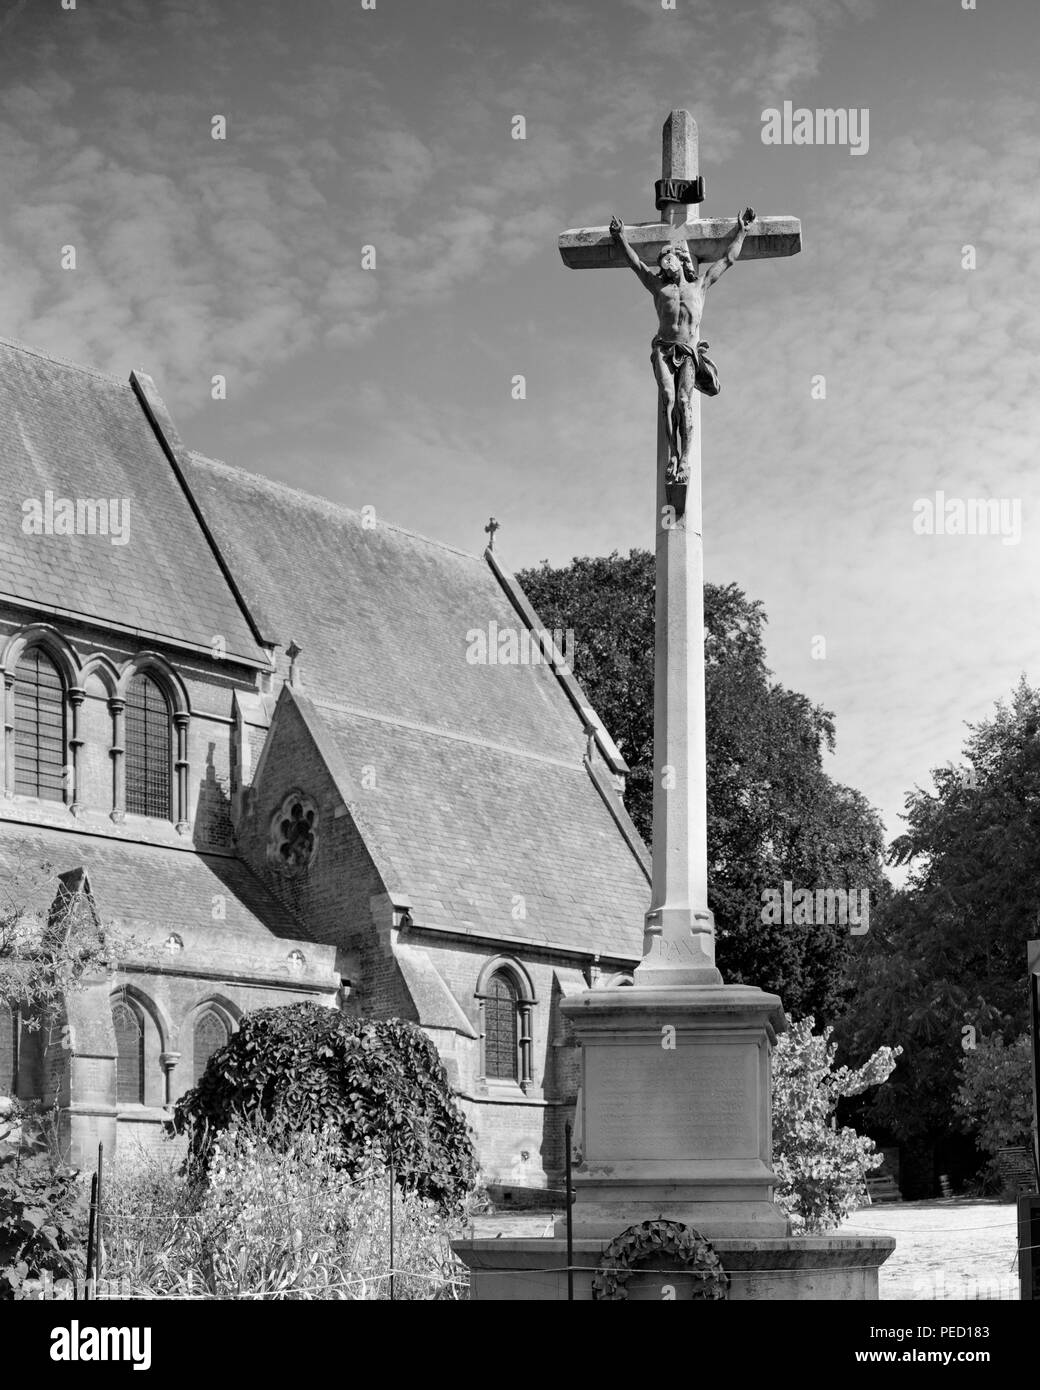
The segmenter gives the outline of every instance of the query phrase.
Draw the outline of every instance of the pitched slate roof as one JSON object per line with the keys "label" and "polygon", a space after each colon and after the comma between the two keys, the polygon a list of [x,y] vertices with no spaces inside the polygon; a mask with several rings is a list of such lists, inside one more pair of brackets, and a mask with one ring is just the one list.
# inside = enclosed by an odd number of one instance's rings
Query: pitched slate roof
{"label": "pitched slate roof", "polygon": [[[648,896],[647,882],[584,766],[461,737],[445,735],[331,707],[298,702],[302,711],[324,724],[340,756],[331,760],[333,775],[345,768],[350,805],[377,862],[406,891],[417,924],[638,960]],[[358,793],[362,767],[376,768],[375,784]]]}
{"label": "pitched slate roof", "polygon": [[[223,636],[228,653],[259,664],[265,657],[133,388],[97,371],[73,365],[8,340],[0,339],[0,595],[82,616],[93,622],[210,650],[213,636]],[[23,502],[36,498],[43,507],[48,490],[55,499],[129,499],[127,543],[114,545],[110,535],[26,534]]]}
{"label": "pitched slate roof", "polygon": [[244,471],[190,453],[186,470],[193,492],[266,639],[285,647],[294,640],[302,649],[303,688],[307,694],[454,731],[577,760],[585,747],[582,727],[549,667],[476,665],[467,663],[468,633],[495,620],[502,626],[517,626],[518,617],[485,560],[385,523],[367,529],[361,514]]}
{"label": "pitched slate roof", "polygon": [[[302,695],[317,739],[332,744],[343,782],[357,781],[366,762],[377,768],[376,788],[354,798],[361,830],[390,857],[384,872],[410,895],[417,923],[639,959],[648,893],[647,876],[583,764],[587,738],[581,721],[556,674],[546,665],[485,665],[466,661],[471,631],[522,626],[522,621],[487,561],[382,523],[369,529],[360,514],[217,462],[190,454],[184,472],[265,639],[301,647]],[[526,919],[512,913],[518,894],[525,900]]]}
{"label": "pitched slate roof", "polygon": [[[245,864],[237,859],[63,830],[4,822],[0,845],[0,877],[11,900],[46,912],[57,894],[57,875],[81,868],[85,871],[101,918],[134,930],[151,925],[166,931],[199,930],[214,935],[213,905],[216,894],[224,898],[225,916],[218,921],[221,936],[275,937],[296,941],[309,939],[305,928],[262,884]],[[38,868],[45,863],[53,868],[53,877],[40,875]]]}
{"label": "pitched slate roof", "polygon": [[[135,375],[129,385],[0,339],[0,477],[7,520],[0,524],[0,595],[155,637],[209,649],[213,636],[223,636],[229,655],[267,664],[259,641],[299,645],[312,723],[343,770],[373,761],[389,790],[363,803],[370,837],[394,862],[387,870],[410,895],[416,920],[431,926],[638,958],[648,890],[645,871],[584,764],[585,728],[573,705],[584,698],[545,664],[489,665],[467,661],[474,633],[526,625],[506,587],[486,561],[314,497],[185,451],[149,379]],[[267,898],[247,870],[230,860],[71,835],[60,869],[98,860],[95,889],[110,915],[145,903],[164,920],[198,911],[207,929],[215,877],[232,891],[244,930],[259,926],[297,938],[302,928]],[[49,492],[58,498],[130,498],[129,543],[115,546],[106,535],[26,535],[21,503]],[[527,916],[512,911],[522,896]]]}

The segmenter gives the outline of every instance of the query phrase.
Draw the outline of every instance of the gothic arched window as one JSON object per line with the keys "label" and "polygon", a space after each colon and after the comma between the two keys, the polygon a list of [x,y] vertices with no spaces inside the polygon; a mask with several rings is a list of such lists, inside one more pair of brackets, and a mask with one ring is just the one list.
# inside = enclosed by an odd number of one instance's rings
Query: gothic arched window
{"label": "gothic arched window", "polygon": [[17,664],[13,689],[14,695],[15,793],[61,802],[65,799],[65,692],[58,669],[42,649],[34,646],[24,653]]}
{"label": "gothic arched window", "polygon": [[488,983],[484,1002],[485,1060],[485,1076],[513,1080],[518,1080],[519,1042],[518,1015],[518,992],[512,978],[504,971],[499,970],[494,973]]}
{"label": "gothic arched window", "polygon": [[144,1103],[144,1019],[138,1010],[126,1000],[117,1000],[111,1008],[117,1048],[117,1099],[120,1104]]}
{"label": "gothic arched window", "polygon": [[132,678],[127,691],[125,719],[126,765],[126,812],[158,819],[171,819],[171,769],[172,763],[170,710],[161,688],[150,676],[142,673]]}
{"label": "gothic arched window", "polygon": [[197,1085],[206,1069],[210,1057],[229,1041],[229,1030],[223,1019],[212,1009],[208,1009],[198,1015],[193,1032],[193,1084]]}

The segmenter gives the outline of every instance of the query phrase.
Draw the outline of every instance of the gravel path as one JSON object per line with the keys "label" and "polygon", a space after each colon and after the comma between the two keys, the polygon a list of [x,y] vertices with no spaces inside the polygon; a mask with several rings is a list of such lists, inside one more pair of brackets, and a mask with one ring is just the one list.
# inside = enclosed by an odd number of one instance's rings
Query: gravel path
{"label": "gravel path", "polygon": [[956,1198],[873,1206],[854,1213],[842,1229],[892,1235],[897,1243],[895,1252],[880,1269],[880,1299],[949,1300],[1019,1299],[1016,1251],[1017,1235],[1017,1210],[1014,1203]]}

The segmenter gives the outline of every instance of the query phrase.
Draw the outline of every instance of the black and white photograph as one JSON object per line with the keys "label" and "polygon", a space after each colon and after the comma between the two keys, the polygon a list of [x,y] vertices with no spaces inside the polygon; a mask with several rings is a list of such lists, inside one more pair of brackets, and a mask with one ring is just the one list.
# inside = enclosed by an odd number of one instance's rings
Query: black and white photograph
{"label": "black and white photograph", "polygon": [[[1040,6],[1029,0],[0,0],[0,1301],[11,1337],[45,1376],[183,1371],[186,1338],[222,1373],[303,1369],[288,1347],[311,1330],[299,1302],[500,1304],[435,1316],[437,1327],[506,1328],[510,1303],[713,1302],[697,1315],[711,1371],[771,1365],[787,1338],[802,1371],[898,1363],[1022,1367],[1037,1333],[1023,1304],[1040,1300],[1040,248]],[[350,1312],[322,1335],[346,1375],[361,1364]]]}

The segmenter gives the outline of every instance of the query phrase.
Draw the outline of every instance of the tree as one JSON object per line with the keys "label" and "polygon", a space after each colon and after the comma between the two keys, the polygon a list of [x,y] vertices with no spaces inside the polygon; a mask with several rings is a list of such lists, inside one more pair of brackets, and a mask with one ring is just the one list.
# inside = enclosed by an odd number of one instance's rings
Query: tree
{"label": "tree", "polygon": [[574,672],[630,767],[624,802],[640,834],[649,843],[651,834],[653,779],[652,756],[653,712],[654,581],[653,556],[635,549],[627,556],[575,558],[571,565],[554,570],[545,560],[539,568],[519,572],[517,577],[545,627],[575,631]]}
{"label": "tree", "polygon": [[814,1020],[810,1017],[796,1024],[779,1039],[773,1058],[773,1162],[777,1179],[776,1200],[800,1231],[815,1232],[837,1226],[866,1193],[866,1174],[881,1163],[872,1140],[836,1123],[838,1102],[881,1085],[891,1073],[900,1050],[883,1046],[855,1071],[834,1065],[837,1045],[831,1041],[832,1028],[814,1035]]}
{"label": "tree", "polygon": [[[841,1007],[850,929],[839,922],[763,923],[763,890],[781,891],[785,881],[802,888],[868,892],[871,914],[890,891],[882,870],[883,831],[879,817],[858,792],[833,782],[823,770],[823,754],[834,749],[833,715],[774,681],[765,663],[764,609],[735,586],[705,585],[709,899],[717,924],[719,966],[727,979],[777,991],[794,1018],[810,1013],[827,1022]],[[649,552],[634,550],[626,557],[578,558],[562,569],[544,564],[517,576],[546,627],[575,630],[575,673],[630,766],[625,803],[643,837],[650,840],[652,811],[654,561]]]}
{"label": "tree", "polygon": [[965,1055],[960,1070],[960,1082],[955,1098],[955,1109],[965,1126],[975,1134],[978,1148],[993,1156],[1003,1147],[1030,1147],[1032,1142],[1032,1053],[1030,1036],[1027,1032],[1007,1046],[999,1034],[982,1040]]}
{"label": "tree", "polygon": [[7,1101],[0,1105],[0,1302],[18,1298],[27,1282],[46,1274],[75,1276],[84,1231],[86,1191],[74,1172],[63,1165],[46,1145],[38,1143],[35,1121],[15,1102]]}
{"label": "tree", "polygon": [[[891,1081],[868,1108],[869,1120],[918,1150],[923,1166],[936,1146],[958,1132],[953,1102],[966,1049],[977,1037],[1016,1039],[1026,1026],[1025,942],[1036,931],[1040,894],[1040,697],[1022,679],[1008,702],[998,702],[992,717],[968,727],[960,764],[932,770],[933,791],[917,788],[906,797],[906,831],[892,843],[891,861],[909,865],[908,881],[857,947],[851,966],[854,1006],[840,1026],[843,1042],[859,1056],[883,1039],[896,1039],[905,1050]],[[926,1171],[921,1182],[926,1189],[932,1180]]]}
{"label": "tree", "polygon": [[398,1019],[357,1019],[307,1002],[254,1011],[245,1015],[232,1039],[212,1056],[198,1085],[179,1100],[175,1112],[178,1129],[188,1132],[194,1154],[205,1164],[211,1137],[244,1116],[283,1122],[287,1134],[333,1126],[338,1131],[343,1162],[350,1173],[362,1172],[376,1148],[393,1164],[402,1187],[438,1202],[445,1211],[455,1210],[477,1181],[473,1144],[434,1045],[418,1026]]}

